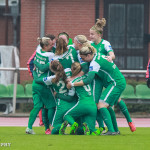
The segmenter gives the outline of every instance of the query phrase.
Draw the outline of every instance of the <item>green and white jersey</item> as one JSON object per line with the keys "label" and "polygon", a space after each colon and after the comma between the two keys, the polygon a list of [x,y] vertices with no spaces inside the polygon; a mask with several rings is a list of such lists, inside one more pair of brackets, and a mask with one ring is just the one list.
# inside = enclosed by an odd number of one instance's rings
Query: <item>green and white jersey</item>
{"label": "green and white jersey", "polygon": [[[36,53],[36,61],[40,64],[46,64],[52,60],[54,56],[54,53],[50,52],[41,51],[43,50],[39,48],[37,48]],[[38,77],[46,77],[50,75],[50,72],[48,71],[44,72],[40,71],[37,67],[36,70],[36,71],[38,75]]]}
{"label": "green and white jersey", "polygon": [[[74,89],[68,90],[64,81],[60,79],[58,83],[57,84],[53,84],[52,81],[52,79],[56,77],[55,75],[51,75],[53,76],[45,77],[43,80],[43,82],[47,85],[52,85],[54,89],[57,93],[68,95],[70,96],[74,96],[75,93]],[[71,75],[71,70],[72,69],[68,68],[66,69],[65,70],[66,76],[69,78]]]}
{"label": "green and white jersey", "polygon": [[96,52],[100,52],[102,54],[107,56],[109,52],[111,52],[112,51],[113,53],[113,48],[112,50],[111,44],[107,41],[103,39],[102,38],[101,42],[96,45],[95,44],[94,42],[91,42],[91,45],[98,51]]}
{"label": "green and white jersey", "polygon": [[59,60],[59,61],[62,65],[64,68],[64,69],[69,68],[71,68],[72,63],[77,62],[78,62],[77,53],[74,47],[70,46],[67,47],[69,47],[68,52],[67,50],[64,54],[57,56],[59,55],[55,55],[53,59],[54,60]]}
{"label": "green and white jersey", "polygon": [[111,83],[110,82],[114,84],[115,85],[120,82],[121,79],[124,79],[124,77],[116,65],[112,62],[108,62],[105,55],[101,55],[100,53],[96,53],[96,54],[90,64],[89,69],[89,73],[93,73],[92,72],[97,74],[101,79],[104,83],[105,86],[109,84],[107,83]]}
{"label": "green and white jersey", "polygon": [[[91,86],[92,85],[88,84],[83,86],[78,86],[74,87],[75,89],[75,91],[78,97],[78,101],[83,102],[87,104],[91,104],[95,103],[93,99],[93,95]],[[72,83],[79,82],[87,77],[86,75],[82,76],[76,78],[71,81]]]}
{"label": "green and white jersey", "polygon": [[81,57],[80,58],[79,50],[77,50],[75,48],[74,44],[72,45],[69,46],[72,47],[77,51],[75,52],[77,52],[77,56],[78,60],[77,62],[79,62],[81,64],[87,63],[83,61]]}

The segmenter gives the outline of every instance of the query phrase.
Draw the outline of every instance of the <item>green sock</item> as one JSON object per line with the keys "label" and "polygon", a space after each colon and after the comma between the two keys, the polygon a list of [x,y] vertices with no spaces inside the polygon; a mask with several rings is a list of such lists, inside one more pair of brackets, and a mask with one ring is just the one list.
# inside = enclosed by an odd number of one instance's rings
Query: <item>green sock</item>
{"label": "green sock", "polygon": [[49,126],[48,113],[48,109],[44,108],[43,110],[42,108],[42,118],[45,128],[45,132],[48,128],[49,130]]}
{"label": "green sock", "polygon": [[97,118],[96,119],[98,123],[100,129],[101,126],[103,129],[104,125],[102,115],[99,110],[98,112],[97,110]]}
{"label": "green sock", "polygon": [[53,129],[52,128],[51,134],[59,134],[59,130],[61,126],[61,124],[56,125]]}
{"label": "green sock", "polygon": [[99,110],[101,113],[104,121],[108,129],[108,131],[113,132],[115,132],[114,129],[111,118],[109,111],[108,112],[107,108],[103,107],[104,108],[100,108]]}
{"label": "green sock", "polygon": [[33,108],[30,113],[28,124],[28,128],[31,129],[32,129],[32,127],[34,123],[39,112],[41,108]]}
{"label": "green sock", "polygon": [[48,111],[48,115],[49,125],[52,124],[53,118],[55,111],[55,107],[51,108],[49,108]]}
{"label": "green sock", "polygon": [[109,107],[108,110],[111,116],[112,121],[115,132],[119,131],[118,127],[115,113],[113,109],[111,108],[113,107]]}
{"label": "green sock", "polygon": [[68,115],[65,115],[64,118],[64,120],[69,121],[67,122],[71,125],[73,125],[75,121],[72,116]]}
{"label": "green sock", "polygon": [[127,121],[128,122],[132,122],[132,120],[129,113],[126,105],[122,99],[118,104],[119,107],[121,111],[124,115]]}

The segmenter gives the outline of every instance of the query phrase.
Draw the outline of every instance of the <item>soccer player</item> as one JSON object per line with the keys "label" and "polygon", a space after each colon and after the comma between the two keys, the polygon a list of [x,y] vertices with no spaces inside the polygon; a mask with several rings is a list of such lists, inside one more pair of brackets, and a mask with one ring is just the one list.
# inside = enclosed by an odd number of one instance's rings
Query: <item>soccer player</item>
{"label": "soccer player", "polygon": [[[31,112],[30,111],[30,115],[27,130],[26,128],[26,133],[29,134],[34,134],[34,131],[32,130],[32,126],[37,116],[37,115],[41,109],[41,108],[45,107],[48,111],[48,122],[45,121],[44,123],[45,127],[45,134],[50,134],[50,130],[49,125],[52,121],[52,120],[54,113],[56,104],[52,93],[51,88],[41,84],[37,84],[33,79],[32,88],[33,96],[33,100],[34,106]],[[50,52],[47,52],[51,49],[52,45],[52,42],[50,38],[46,37],[41,37],[43,38],[38,38],[38,40],[42,49],[37,49],[36,54],[36,60],[41,64],[45,64],[52,60],[54,53]],[[41,72],[37,67],[36,69],[36,73],[37,73],[39,77],[43,78],[48,76],[52,73],[49,71]]]}
{"label": "soccer player", "polygon": [[[75,90],[78,97],[78,101],[75,106],[68,110],[64,116],[64,120],[65,120],[61,127],[59,133],[64,135],[66,127],[68,124],[68,122],[71,126],[70,134],[76,134],[76,131],[78,127],[78,123],[74,121],[80,117],[84,120],[83,126],[84,130],[84,134],[87,135],[93,134],[94,135],[99,135],[100,133],[100,131],[95,129],[95,125],[97,110],[96,105],[93,99],[92,89],[91,88],[90,84],[88,84],[83,86],[77,87],[75,87]],[[80,64],[81,63],[76,62],[72,64],[71,68],[72,76],[76,76],[81,70],[82,68]],[[72,85],[74,82],[78,82],[86,78],[86,75],[75,78],[71,81]]]}
{"label": "soccer player", "polygon": [[[107,41],[103,39],[102,40],[103,28],[106,24],[106,22],[105,18],[100,19],[102,20],[98,19],[97,20],[97,21],[95,25],[90,29],[90,37],[92,42],[91,44],[95,49],[96,47],[97,52],[99,52],[104,55],[105,55],[107,60],[111,62],[111,61],[115,59],[115,55],[110,43]],[[121,111],[124,115],[127,121],[131,131],[134,132],[136,129],[135,125],[133,123],[128,110],[126,105],[123,100],[122,101],[120,97],[118,101],[118,102],[117,106],[118,105]],[[100,85],[96,79],[95,80],[95,89],[99,89],[98,85],[99,86]],[[98,121],[99,119],[99,125],[101,126],[103,125],[101,120],[99,117]],[[96,94],[94,95],[98,95],[98,92],[95,91]]]}
{"label": "soccer player", "polygon": [[[37,49],[41,49],[40,45],[38,45],[35,51],[29,59],[27,63],[27,65],[28,71],[31,77],[33,77],[33,71],[34,65],[33,61],[34,61],[36,55],[36,51]],[[51,44],[52,46],[50,50],[49,51],[55,52],[56,44],[56,40],[55,36],[51,34],[48,34],[44,36],[47,37],[51,39],[52,43]],[[42,111],[42,108],[39,113],[39,117],[40,121],[39,125],[42,126],[44,125],[42,118],[42,114],[43,113],[43,115],[45,115],[44,109],[43,108],[43,112]]]}
{"label": "soccer player", "polygon": [[[96,53],[96,52],[95,48],[91,46],[92,47],[83,47],[80,51],[80,55],[83,60],[87,62],[90,62],[89,70],[87,78],[80,81],[72,84],[70,83],[66,86],[69,88],[71,88],[73,86],[82,86],[91,83],[95,76],[96,74],[100,80],[102,80],[106,88],[102,93],[98,104],[98,108],[102,115],[104,121],[108,129],[109,130],[105,133],[103,134],[108,135],[113,135],[117,133],[115,131],[119,129],[114,129],[114,125],[116,122],[116,118],[113,109],[111,109],[111,111],[108,110],[110,106],[112,106],[118,102],[119,97],[125,88],[126,84],[125,78],[124,77],[119,70],[116,65],[112,62],[107,61],[107,57],[104,55],[99,54],[101,53]],[[113,124],[112,121],[112,117],[113,119]]]}
{"label": "soccer player", "polygon": [[70,90],[68,91],[67,87],[66,89],[67,76],[70,77],[70,73],[71,73],[69,68],[68,68],[64,70],[64,69],[60,62],[56,60],[52,60],[50,64],[50,69],[54,74],[54,75],[44,78],[40,78],[36,77],[35,80],[38,83],[40,83],[48,85],[52,85],[55,91],[56,105],[56,109],[52,123],[52,134],[57,134],[59,133],[59,129],[61,125],[63,122],[63,117],[66,112],[75,105],[77,101],[76,100],[74,97],[75,90]]}
{"label": "soccer player", "polygon": [[150,88],[150,59],[149,59],[147,67],[146,78],[147,82],[146,80],[148,88]]}

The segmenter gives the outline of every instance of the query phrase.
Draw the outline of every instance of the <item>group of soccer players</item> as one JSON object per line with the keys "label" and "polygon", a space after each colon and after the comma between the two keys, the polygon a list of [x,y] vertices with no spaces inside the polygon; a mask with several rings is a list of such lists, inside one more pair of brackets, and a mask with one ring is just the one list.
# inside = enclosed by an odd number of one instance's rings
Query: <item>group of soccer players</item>
{"label": "group of soccer players", "polygon": [[[50,35],[40,38],[38,38],[39,44],[33,56],[30,60],[35,57],[34,62],[34,68],[28,68],[34,71],[32,73],[34,79],[32,84],[33,98],[34,106],[30,114],[28,125],[25,133],[31,134],[35,134],[32,128],[34,122],[40,110],[42,109],[42,118],[45,128],[45,134],[58,134],[62,135],[65,134],[68,123],[70,126],[70,134],[87,135],[119,135],[120,133],[117,124],[115,113],[112,107],[113,105],[117,104],[126,118],[132,132],[134,132],[136,129],[131,119],[126,105],[120,97],[126,86],[126,82],[124,77],[117,67],[113,62],[115,56],[110,44],[110,43],[102,38],[103,28],[106,24],[106,20],[103,18],[97,20],[96,24],[90,29],[90,41],[83,35],[78,35],[74,38],[74,42],[72,45],[68,45],[69,41],[69,36],[67,33],[63,32],[59,34],[55,44],[54,38]],[[98,122],[99,128],[95,128],[96,121]],[[107,131],[104,126],[104,122],[107,127]]]}

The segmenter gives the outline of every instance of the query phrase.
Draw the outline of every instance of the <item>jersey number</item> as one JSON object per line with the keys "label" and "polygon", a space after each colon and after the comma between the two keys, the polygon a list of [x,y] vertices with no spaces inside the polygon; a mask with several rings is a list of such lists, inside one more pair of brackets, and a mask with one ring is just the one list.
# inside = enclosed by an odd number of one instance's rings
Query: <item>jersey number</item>
{"label": "jersey number", "polygon": [[65,83],[63,81],[59,81],[57,84],[57,86],[59,86],[60,87],[59,92],[60,93],[66,93],[67,91],[68,90],[64,89],[65,87]]}

